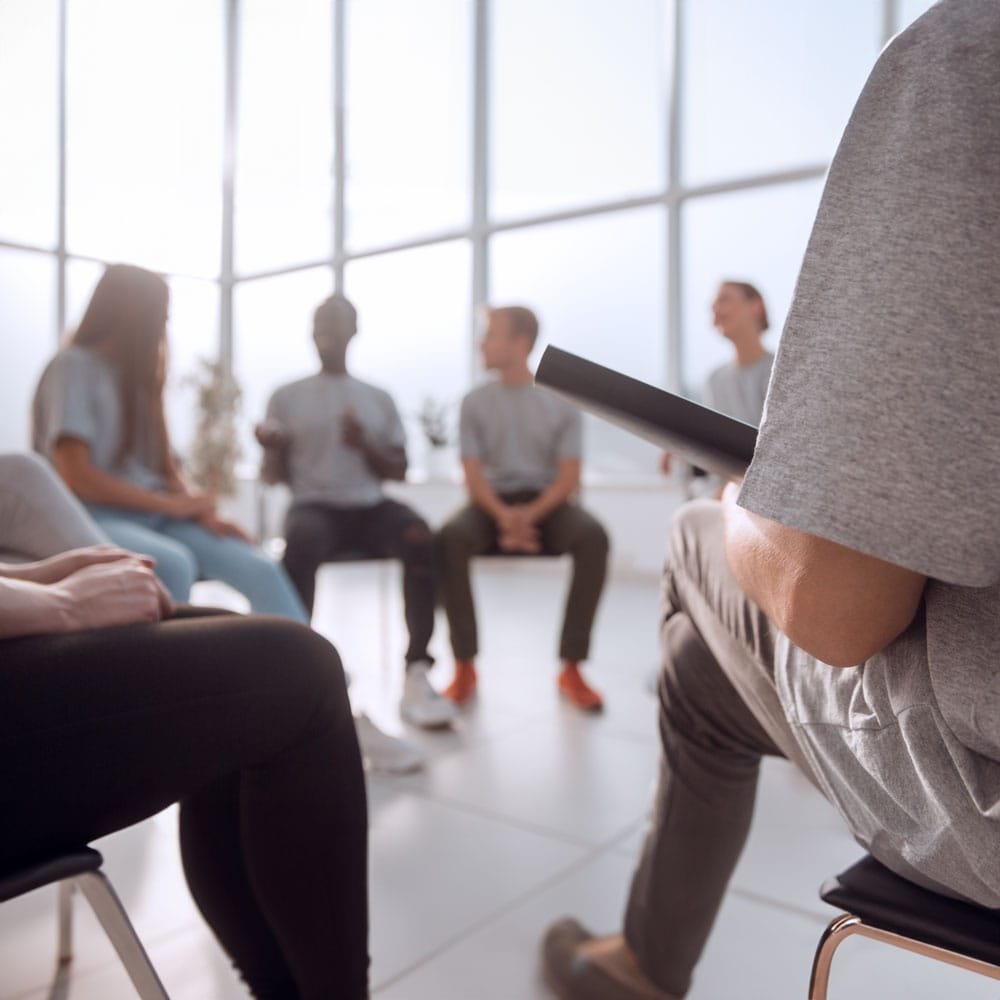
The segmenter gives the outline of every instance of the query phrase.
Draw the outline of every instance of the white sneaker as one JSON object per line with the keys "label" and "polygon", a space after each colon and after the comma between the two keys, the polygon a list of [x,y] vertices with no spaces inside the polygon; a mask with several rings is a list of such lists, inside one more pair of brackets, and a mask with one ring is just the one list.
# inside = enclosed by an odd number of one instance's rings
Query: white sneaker
{"label": "white sneaker", "polygon": [[422,728],[433,729],[449,726],[457,717],[458,711],[454,704],[439,694],[431,685],[428,676],[431,664],[426,661],[419,661],[407,666],[404,682],[403,692],[400,704],[400,714],[405,721]]}
{"label": "white sneaker", "polygon": [[406,741],[392,736],[380,730],[365,713],[355,716],[355,727],[364,763],[369,771],[393,774],[405,774],[418,770],[424,766],[425,756],[421,749]]}

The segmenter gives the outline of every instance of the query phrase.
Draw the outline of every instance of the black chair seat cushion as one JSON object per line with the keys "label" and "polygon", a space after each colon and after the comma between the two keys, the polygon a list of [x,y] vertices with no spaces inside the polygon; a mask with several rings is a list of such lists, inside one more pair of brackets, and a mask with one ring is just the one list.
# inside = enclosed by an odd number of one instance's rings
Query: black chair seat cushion
{"label": "black chair seat cushion", "polygon": [[101,868],[103,859],[99,851],[87,847],[35,863],[27,863],[6,872],[0,872],[0,902],[10,900],[33,890],[88,871],[95,871]]}
{"label": "black chair seat cushion", "polygon": [[819,895],[827,902],[861,918],[865,924],[1000,966],[1000,910],[989,909],[941,895],[918,886],[892,872],[869,855],[824,884]]}

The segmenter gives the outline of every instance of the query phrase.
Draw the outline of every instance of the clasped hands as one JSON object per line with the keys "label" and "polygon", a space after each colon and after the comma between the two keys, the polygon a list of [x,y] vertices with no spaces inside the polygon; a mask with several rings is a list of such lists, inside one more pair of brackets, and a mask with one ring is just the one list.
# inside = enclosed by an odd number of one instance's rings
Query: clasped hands
{"label": "clasped hands", "polygon": [[211,533],[221,537],[234,537],[251,544],[252,540],[242,528],[234,522],[220,516],[216,508],[216,498],[212,492],[193,492],[184,490],[166,494],[164,498],[164,513],[180,520],[192,520]]}
{"label": "clasped hands", "polygon": [[506,506],[497,518],[497,544],[502,552],[523,552],[529,554],[538,554],[541,550],[541,538],[530,507],[525,504],[515,506]]}
{"label": "clasped hands", "polygon": [[39,561],[22,564],[0,564],[0,577],[43,588],[34,591],[45,608],[50,632],[63,632],[143,622],[155,622],[172,615],[175,611],[173,600],[154,573],[155,562],[151,557],[134,553],[109,544],[71,550]]}

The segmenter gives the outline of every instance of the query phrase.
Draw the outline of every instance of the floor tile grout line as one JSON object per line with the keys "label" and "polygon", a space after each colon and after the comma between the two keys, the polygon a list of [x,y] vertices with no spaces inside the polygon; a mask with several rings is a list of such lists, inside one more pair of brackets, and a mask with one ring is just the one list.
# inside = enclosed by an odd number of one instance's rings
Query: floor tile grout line
{"label": "floor tile grout line", "polygon": [[[485,807],[463,802],[438,793],[423,791],[415,792],[411,793],[427,801],[446,806],[476,817],[496,823],[507,828],[544,837],[567,845],[581,848],[586,850],[603,849],[603,839],[598,846],[590,841],[581,840],[555,829],[497,813]],[[638,819],[629,821],[627,830],[631,831],[638,822],[642,822],[646,814],[644,813]],[[619,832],[614,834],[615,838],[625,835]]]}
{"label": "floor tile grout line", "polygon": [[801,917],[821,926],[828,924],[835,914],[836,910],[831,910],[830,917],[825,919],[818,911],[811,910],[805,906],[795,904],[766,895],[762,893],[730,885],[726,894],[738,897],[746,901],[758,904],[780,912]]}
{"label": "floor tile grout line", "polygon": [[382,982],[373,986],[373,995],[400,981],[431,961],[439,957],[460,942],[499,919],[591,863],[608,850],[604,843],[602,846],[590,849],[582,856],[558,871],[546,877],[488,914],[468,925],[461,931],[434,948],[424,956]]}

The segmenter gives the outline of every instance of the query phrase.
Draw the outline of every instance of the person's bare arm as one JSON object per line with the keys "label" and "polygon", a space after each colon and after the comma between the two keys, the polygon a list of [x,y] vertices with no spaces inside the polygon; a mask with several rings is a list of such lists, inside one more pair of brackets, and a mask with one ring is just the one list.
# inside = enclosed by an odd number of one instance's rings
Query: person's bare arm
{"label": "person's bare arm", "polygon": [[908,627],[918,610],[927,580],[926,576],[846,547],[763,518],[736,505],[738,487],[731,483],[723,493],[727,561],[736,579],[747,594],[795,645],[831,666],[844,667],[858,665],[888,645]]}
{"label": "person's bare arm", "polygon": [[372,442],[365,433],[363,427],[351,409],[344,412],[343,423],[343,441],[347,446],[360,451],[370,470],[379,478],[385,480],[402,481],[405,477],[408,465],[405,448],[396,445],[385,447],[379,447]]}
{"label": "person's bare arm", "polygon": [[503,523],[509,516],[511,508],[501,500],[487,479],[483,471],[480,459],[464,457],[462,463],[466,488],[469,499],[488,514],[502,527]]}
{"label": "person's bare arm", "polygon": [[264,482],[270,485],[289,482],[288,456],[290,445],[289,437],[275,421],[269,419],[255,425],[255,438],[263,450],[259,475]]}
{"label": "person's bare arm", "polygon": [[564,458],[559,461],[556,478],[535,500],[525,506],[524,515],[532,524],[536,524],[572,496],[578,492],[580,484],[581,460],[574,458]]}
{"label": "person's bare arm", "polygon": [[116,506],[151,512],[167,514],[180,519],[193,519],[214,511],[214,501],[209,497],[188,494],[151,491],[101,470],[92,462],[89,443],[76,438],[63,437],[56,443],[52,458],[53,465],[67,486],[79,497],[86,502]]}
{"label": "person's bare arm", "polygon": [[0,577],[42,584],[51,584],[60,581],[80,569],[97,563],[114,562],[127,559],[138,560],[150,568],[155,567],[155,560],[149,556],[134,553],[111,544],[102,544],[64,551],[44,559],[25,563],[0,563]]}
{"label": "person's bare arm", "polygon": [[57,583],[50,584],[0,577],[0,639],[78,631],[118,625],[158,621],[174,612],[173,602],[147,562],[136,558],[108,562],[96,562],[75,571]]}

